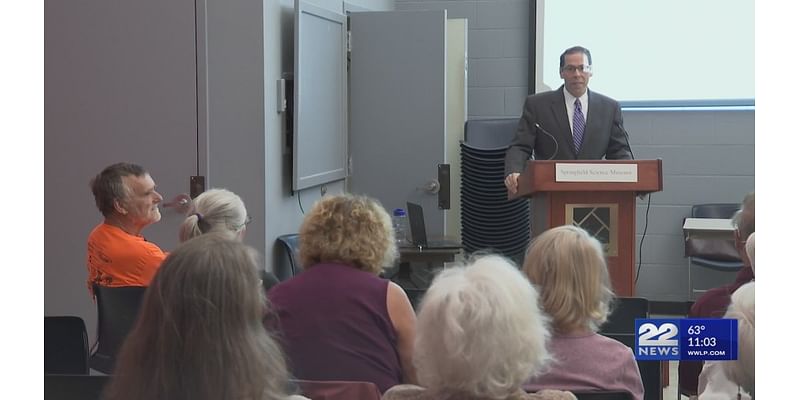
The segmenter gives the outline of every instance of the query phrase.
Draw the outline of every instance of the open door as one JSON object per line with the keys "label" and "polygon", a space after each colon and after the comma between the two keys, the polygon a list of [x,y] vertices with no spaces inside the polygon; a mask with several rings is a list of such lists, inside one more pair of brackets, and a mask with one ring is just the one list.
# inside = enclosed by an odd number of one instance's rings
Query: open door
{"label": "open door", "polygon": [[440,164],[447,164],[446,135],[447,130],[446,111],[446,43],[447,29],[446,10],[426,11],[356,12],[350,13],[350,127],[349,142],[351,167],[349,184],[350,192],[370,195],[380,200],[387,209],[405,208],[408,201],[423,205],[428,235],[441,235],[445,233],[445,213],[441,206],[440,190],[448,192],[452,179],[449,174],[440,181]]}

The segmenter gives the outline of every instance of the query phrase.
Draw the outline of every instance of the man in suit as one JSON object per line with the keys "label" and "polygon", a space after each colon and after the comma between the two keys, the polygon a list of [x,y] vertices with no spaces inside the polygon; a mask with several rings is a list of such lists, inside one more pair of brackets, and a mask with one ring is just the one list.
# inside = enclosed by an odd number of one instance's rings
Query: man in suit
{"label": "man in suit", "polygon": [[591,55],[588,49],[578,46],[565,50],[560,57],[560,75],[565,84],[556,90],[532,95],[527,97],[515,137],[506,153],[505,164],[505,185],[512,194],[517,192],[519,175],[532,153],[536,159],[555,159],[564,160],[587,159],[633,159],[623,126],[621,109],[618,102],[606,96],[588,90],[588,83],[592,75],[591,64]]}

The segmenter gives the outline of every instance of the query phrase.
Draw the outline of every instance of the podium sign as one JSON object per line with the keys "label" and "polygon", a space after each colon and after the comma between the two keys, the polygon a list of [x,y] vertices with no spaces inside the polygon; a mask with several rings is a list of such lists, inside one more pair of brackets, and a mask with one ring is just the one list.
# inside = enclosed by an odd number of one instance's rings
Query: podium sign
{"label": "podium sign", "polygon": [[509,198],[527,197],[532,199],[531,213],[532,238],[550,228],[567,224],[580,226],[599,240],[605,249],[614,292],[619,296],[634,296],[636,225],[636,194],[662,191],[662,160],[650,160],[531,160],[519,178],[518,192]]}

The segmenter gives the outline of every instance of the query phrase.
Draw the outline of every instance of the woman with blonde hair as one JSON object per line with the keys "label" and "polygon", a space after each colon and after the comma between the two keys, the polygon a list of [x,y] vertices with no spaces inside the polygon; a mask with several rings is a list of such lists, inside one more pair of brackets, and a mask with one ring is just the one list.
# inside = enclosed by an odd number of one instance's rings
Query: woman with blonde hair
{"label": "woman with blonde hair", "polygon": [[286,390],[288,375],[282,351],[274,339],[264,330],[261,320],[266,301],[260,283],[254,259],[255,251],[225,235],[207,234],[191,240],[181,245],[167,257],[145,294],[138,320],[121,348],[113,376],[104,397],[110,400],[168,400],[252,400],[305,399],[299,396],[287,396]]}
{"label": "woman with blonde hair", "polygon": [[378,276],[384,267],[393,265],[397,252],[390,217],[378,202],[365,196],[340,195],[324,197],[318,201],[302,223],[299,233],[299,256],[304,272],[273,287],[268,294],[277,314],[276,327],[281,334],[293,375],[299,379],[361,381],[376,383],[381,392],[399,383],[416,381],[411,359],[415,321],[414,311],[404,291],[396,284]]}
{"label": "woman with blonde hair", "polygon": [[516,399],[520,400],[575,399],[572,393],[548,390],[537,393],[525,393],[520,385],[527,379],[543,370],[550,358],[546,347],[549,334],[547,322],[537,303],[537,293],[521,272],[507,259],[497,256],[485,256],[476,259],[465,266],[448,268],[437,276],[423,298],[420,308],[414,358],[420,385],[397,385],[384,394],[383,400]]}
{"label": "woman with blonde hair", "polygon": [[547,373],[530,381],[525,387],[529,390],[552,388],[576,391],[597,390],[622,390],[630,392],[635,400],[642,400],[644,393],[642,380],[631,349],[615,340],[600,335],[596,332],[606,320],[609,313],[609,305],[613,298],[608,271],[601,244],[581,228],[570,225],[566,225],[546,230],[532,241],[524,262],[524,271],[532,283],[538,288],[543,309],[552,319],[554,334],[549,348],[555,360]]}

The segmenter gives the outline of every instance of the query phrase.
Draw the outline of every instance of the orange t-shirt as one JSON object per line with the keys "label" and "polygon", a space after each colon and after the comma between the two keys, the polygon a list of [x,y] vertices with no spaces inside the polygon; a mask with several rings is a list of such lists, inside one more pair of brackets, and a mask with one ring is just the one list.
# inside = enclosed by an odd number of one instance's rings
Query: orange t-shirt
{"label": "orange t-shirt", "polygon": [[87,284],[90,294],[93,295],[92,286],[95,283],[102,286],[112,287],[127,286],[148,286],[166,255],[157,245],[146,241],[143,237],[131,235],[117,227],[106,223],[102,223],[93,229],[88,238],[88,250],[87,261],[88,275]]}

